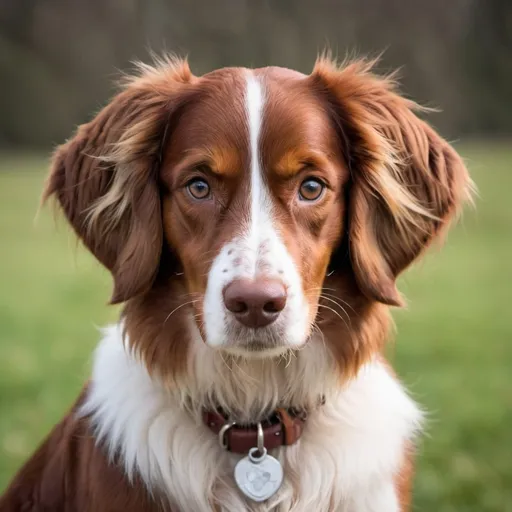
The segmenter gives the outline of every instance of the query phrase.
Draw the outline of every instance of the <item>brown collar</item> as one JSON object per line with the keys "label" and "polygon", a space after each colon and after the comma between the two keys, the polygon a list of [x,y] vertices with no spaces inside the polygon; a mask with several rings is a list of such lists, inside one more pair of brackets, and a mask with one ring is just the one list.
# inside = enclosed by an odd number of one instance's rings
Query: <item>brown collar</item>
{"label": "brown collar", "polygon": [[[258,424],[240,425],[230,421],[219,411],[203,411],[203,421],[215,434],[219,435],[219,439],[224,448],[231,452],[247,454],[250,449],[258,446]],[[261,423],[264,439],[264,447],[269,450],[285,445],[292,445],[299,439],[303,431],[307,415],[304,411],[297,411],[293,409],[278,408],[272,416]]]}

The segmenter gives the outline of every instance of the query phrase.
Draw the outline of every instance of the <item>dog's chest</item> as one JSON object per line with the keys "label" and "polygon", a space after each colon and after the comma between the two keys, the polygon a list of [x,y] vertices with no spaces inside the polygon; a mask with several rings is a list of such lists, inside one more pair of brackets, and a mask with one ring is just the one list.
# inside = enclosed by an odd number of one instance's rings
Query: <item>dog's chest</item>
{"label": "dog's chest", "polygon": [[[179,454],[190,453],[190,459],[177,465],[170,480],[159,482],[178,509],[185,511],[193,504],[194,510],[202,511],[217,510],[225,512],[245,511],[258,512],[276,511],[283,512],[287,511],[305,512],[313,510],[324,512],[399,512],[394,482],[394,474],[400,463],[401,446],[396,446],[397,451],[379,450],[379,440],[366,438],[363,433],[351,432],[336,423],[330,412],[311,419],[302,438],[294,445],[273,450],[270,455],[276,458],[283,468],[284,478],[277,492],[263,502],[256,502],[246,497],[237,484],[235,477],[235,469],[245,457],[225,452],[218,444],[216,439],[210,439],[200,446],[194,444],[193,437],[203,438],[212,434],[201,426],[190,424],[189,429],[182,431],[174,441],[177,451],[171,458],[178,461]],[[248,465],[246,478],[252,492],[260,496],[273,489],[275,475],[264,467],[255,469]]]}
{"label": "dog's chest", "polygon": [[[139,478],[151,492],[163,496],[179,511],[210,512],[212,508],[226,512],[254,511],[305,512],[313,510],[320,512],[397,512],[398,508],[393,481],[402,464],[406,445],[410,444],[421,423],[421,413],[399,384],[378,360],[363,366],[356,377],[347,384],[326,394],[326,403],[309,416],[302,435],[297,443],[270,452],[282,465],[284,477],[279,490],[265,502],[257,503],[247,499],[237,486],[234,477],[235,466],[242,456],[229,453],[222,448],[217,437],[202,422],[200,415],[191,415],[156,382],[150,377],[142,364],[127,353],[116,335],[113,340],[107,337],[97,351],[92,380],[82,412],[90,417],[97,441],[107,448],[110,455],[121,459],[127,478]],[[264,488],[274,476],[270,471],[245,475],[258,487]]]}

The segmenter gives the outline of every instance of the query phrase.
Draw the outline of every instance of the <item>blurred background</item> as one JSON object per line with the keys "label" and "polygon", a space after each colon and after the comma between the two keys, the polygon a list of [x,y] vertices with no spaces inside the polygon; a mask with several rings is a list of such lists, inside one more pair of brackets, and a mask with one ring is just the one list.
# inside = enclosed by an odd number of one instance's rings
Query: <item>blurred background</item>
{"label": "blurred background", "polygon": [[33,224],[50,151],[102,107],[113,92],[112,82],[136,59],[148,60],[149,50],[188,54],[193,72],[200,74],[225,65],[260,66],[274,64],[310,72],[317,54],[328,45],[338,56],[384,53],[379,69],[386,72],[401,66],[402,91],[419,102],[442,110],[428,120],[460,150],[481,193],[475,210],[467,211],[463,221],[451,234],[444,249],[431,254],[404,277],[400,286],[409,300],[409,310],[396,312],[398,335],[388,354],[414,396],[429,412],[428,432],[420,444],[413,510],[445,512],[512,512],[512,328],[509,311],[512,262],[512,6],[511,0],[195,0],[0,0],[0,493],[21,464],[71,404],[88,375],[91,354],[99,336],[98,327],[116,318],[117,310],[108,307],[110,277],[78,245],[63,222],[56,222],[47,208]]}

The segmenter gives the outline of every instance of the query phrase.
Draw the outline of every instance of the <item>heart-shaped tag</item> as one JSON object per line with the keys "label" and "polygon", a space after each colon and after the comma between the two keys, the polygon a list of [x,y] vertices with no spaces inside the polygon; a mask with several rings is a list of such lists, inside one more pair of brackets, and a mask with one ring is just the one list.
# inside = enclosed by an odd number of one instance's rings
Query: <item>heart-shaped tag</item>
{"label": "heart-shaped tag", "polygon": [[278,460],[269,455],[266,455],[255,463],[249,456],[243,458],[236,464],[234,474],[235,480],[240,490],[249,498],[257,502],[262,502],[274,495],[280,487],[283,479],[283,470]]}

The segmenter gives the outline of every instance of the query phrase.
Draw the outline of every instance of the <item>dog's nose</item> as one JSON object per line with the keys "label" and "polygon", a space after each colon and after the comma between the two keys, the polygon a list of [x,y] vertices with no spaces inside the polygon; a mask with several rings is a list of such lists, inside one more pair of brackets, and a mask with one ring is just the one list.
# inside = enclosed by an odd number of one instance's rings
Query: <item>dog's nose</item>
{"label": "dog's nose", "polygon": [[234,314],[238,321],[247,327],[254,328],[264,327],[275,321],[286,304],[287,295],[285,286],[281,281],[269,279],[254,280],[244,279],[239,279],[233,281],[225,287],[223,294],[224,302],[227,309]]}

